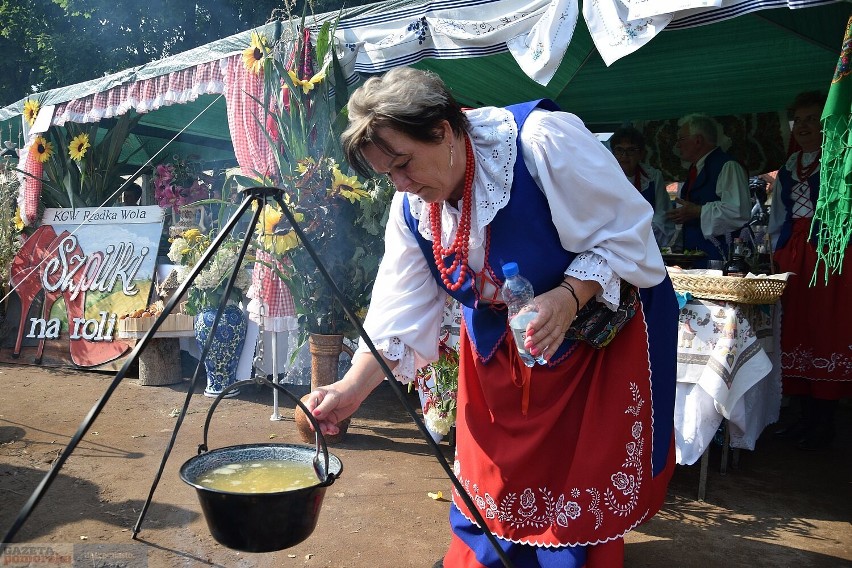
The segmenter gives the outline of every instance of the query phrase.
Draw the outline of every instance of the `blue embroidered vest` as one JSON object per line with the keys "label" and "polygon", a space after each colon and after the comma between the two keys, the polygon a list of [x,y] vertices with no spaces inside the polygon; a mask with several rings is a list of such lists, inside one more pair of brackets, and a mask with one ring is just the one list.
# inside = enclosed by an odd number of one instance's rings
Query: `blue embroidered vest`
{"label": "blue embroidered vest", "polygon": [[645,199],[652,207],[652,208],[656,208],[656,190],[654,181],[650,181],[648,186],[642,191],[640,193]]}
{"label": "blue embroidered vest", "polygon": [[[518,135],[518,153],[514,168],[514,178],[508,203],[496,215],[486,230],[486,265],[492,269],[498,285],[503,283],[502,264],[514,261],[519,265],[521,274],[531,281],[537,295],[556,287],[564,277],[564,271],[577,254],[562,249],[545,195],[536,184],[524,163]],[[457,292],[446,288],[435,265],[431,241],[424,239],[417,230],[418,220],[411,215],[407,194],[403,199],[403,214],[406,222],[416,239],[438,284],[446,289],[448,293],[462,304],[465,323],[473,346],[480,360],[487,362],[501,345],[508,331],[506,307],[479,303],[470,275]],[[529,113],[534,109],[559,110],[555,103],[545,99],[506,107],[515,117],[519,133]],[[552,358],[550,364],[557,364],[573,346],[573,341],[566,340]],[[460,271],[458,267],[450,280],[457,281]],[[445,265],[449,266],[454,258],[453,254],[445,259]]]}
{"label": "blue embroidered vest", "polygon": [[[783,248],[789,240],[792,230],[792,211],[793,207],[792,190],[797,182],[793,179],[792,172],[785,168],[781,168],[778,172],[778,178],[781,188],[780,198],[784,206],[784,219],[776,245],[776,249]],[[816,206],[819,193],[820,172],[818,168],[808,179],[811,201],[814,207]],[[815,243],[819,230],[819,223],[815,223],[812,228],[811,233],[811,241]]]}
{"label": "blue embroidered vest", "polygon": [[[724,165],[734,159],[717,147],[706,156],[702,170],[698,174],[689,192],[689,197],[685,195],[685,183],[681,190],[681,198],[700,205],[720,200],[716,192],[718,178]],[[684,249],[690,250],[699,249],[707,254],[707,260],[720,259],[724,258],[723,252],[718,249],[714,244],[704,237],[701,227],[700,219],[693,219],[683,224]],[[725,246],[726,235],[720,235],[721,245]]]}

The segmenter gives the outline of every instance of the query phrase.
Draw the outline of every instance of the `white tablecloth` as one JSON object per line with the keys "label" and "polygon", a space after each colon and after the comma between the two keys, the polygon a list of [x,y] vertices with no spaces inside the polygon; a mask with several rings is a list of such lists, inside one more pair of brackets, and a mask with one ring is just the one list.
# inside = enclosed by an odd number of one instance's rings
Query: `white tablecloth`
{"label": "white tablecloth", "polygon": [[700,458],[712,440],[723,419],[728,419],[731,447],[753,450],[757,439],[767,425],[778,421],[781,399],[779,326],[780,306],[760,306],[692,299],[686,304],[679,314],[679,322],[675,416],[676,458],[679,464],[693,464]]}

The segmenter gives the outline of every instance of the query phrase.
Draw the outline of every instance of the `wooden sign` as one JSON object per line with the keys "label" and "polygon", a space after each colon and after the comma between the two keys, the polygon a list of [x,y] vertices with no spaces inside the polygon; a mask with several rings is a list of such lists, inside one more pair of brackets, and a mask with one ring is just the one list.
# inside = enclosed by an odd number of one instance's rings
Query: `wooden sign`
{"label": "wooden sign", "polygon": [[7,313],[0,335],[0,361],[105,370],[118,370],[131,348],[131,344],[118,338],[117,328],[120,315],[145,307],[149,302],[164,219],[163,210],[157,206],[131,206],[125,207],[63,209],[46,209],[41,224],[25,243],[14,260],[10,272],[10,287],[13,291],[7,304]]}

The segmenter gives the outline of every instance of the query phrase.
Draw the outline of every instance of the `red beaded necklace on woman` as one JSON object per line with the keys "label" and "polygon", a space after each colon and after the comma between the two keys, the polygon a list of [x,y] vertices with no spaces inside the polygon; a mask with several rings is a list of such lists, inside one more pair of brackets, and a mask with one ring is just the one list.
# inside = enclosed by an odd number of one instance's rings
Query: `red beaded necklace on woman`
{"label": "red beaded necklace on woman", "polygon": [[797,166],[797,174],[800,182],[804,182],[813,174],[820,162],[821,154],[821,148],[817,153],[813,160],[807,167],[808,168],[803,167],[803,159],[804,151],[800,151],[797,157],[796,168]]}
{"label": "red beaded necklace on woman", "polygon": [[[442,236],[441,223],[442,202],[431,203],[429,209],[431,229],[433,240],[433,253],[436,266],[440,273],[443,282],[451,291],[457,291],[464,283],[470,270],[467,261],[471,223],[472,191],[475,169],[474,157],[472,145],[467,134],[465,132],[466,158],[464,182],[460,221],[454,241],[449,247],[444,248],[441,243]],[[445,266],[444,258],[455,253],[455,258],[449,267]],[[461,267],[457,281],[453,283],[450,277],[457,267]]]}

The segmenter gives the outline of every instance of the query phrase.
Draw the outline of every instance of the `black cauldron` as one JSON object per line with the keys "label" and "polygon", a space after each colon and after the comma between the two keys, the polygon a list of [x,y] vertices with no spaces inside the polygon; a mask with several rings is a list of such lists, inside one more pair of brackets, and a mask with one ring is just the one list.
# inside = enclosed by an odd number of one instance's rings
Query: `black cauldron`
{"label": "black cauldron", "polygon": [[315,529],[326,489],[342,471],[342,462],[334,454],[329,455],[329,474],[325,480],[309,487],[273,493],[239,493],[217,490],[199,485],[196,481],[212,470],[227,464],[261,460],[285,460],[312,464],[316,449],[306,446],[279,444],[251,444],[219,448],[193,457],[183,464],[179,472],[182,480],[195,488],[209,529],[216,541],[229,548],[247,552],[266,552],[284,549],[304,541]]}
{"label": "black cauldron", "polygon": [[[210,407],[204,429],[204,444],[199,447],[199,455],[189,459],[180,467],[179,474],[182,480],[195,488],[210,532],[216,541],[229,548],[246,552],[269,552],[288,548],[305,540],[315,529],[326,489],[342,472],[342,463],[338,457],[328,453],[322,434],[317,434],[317,447],[285,444],[251,444],[231,446],[206,451],[207,431],[214,408],[230,389],[252,381],[237,382],[221,393]],[[214,489],[200,485],[197,481],[210,471],[226,465],[261,460],[271,460],[307,463],[318,472],[318,484],[303,488],[271,493],[239,493]],[[279,385],[268,383],[295,400],[315,425],[315,420],[297,398]],[[269,383],[263,379],[257,382]]]}

